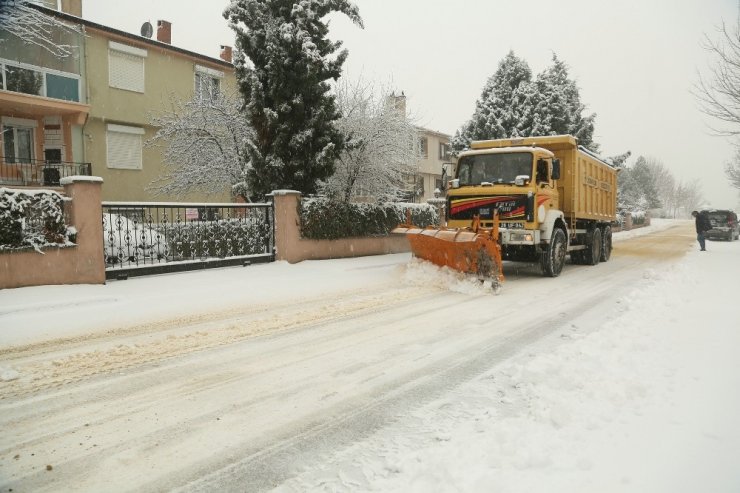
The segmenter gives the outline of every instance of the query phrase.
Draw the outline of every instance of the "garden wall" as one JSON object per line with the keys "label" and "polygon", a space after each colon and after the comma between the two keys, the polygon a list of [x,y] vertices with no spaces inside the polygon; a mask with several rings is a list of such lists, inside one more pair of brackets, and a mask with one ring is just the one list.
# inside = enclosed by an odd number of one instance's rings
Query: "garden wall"
{"label": "garden wall", "polygon": [[0,252],[0,289],[44,285],[79,284],[105,284],[105,276],[102,243],[101,177],[73,176],[62,180],[65,195],[72,199],[69,206],[69,217],[71,225],[77,229],[76,246],[62,247],[44,247],[41,254],[34,250],[12,251]]}
{"label": "garden wall", "polygon": [[304,260],[315,260],[410,252],[410,247],[405,235],[393,235],[381,237],[368,237],[327,240],[313,240],[301,238],[300,229],[300,219],[298,215],[298,205],[301,198],[301,192],[286,190],[272,192],[275,208],[275,233],[276,259],[294,263],[300,262]]}

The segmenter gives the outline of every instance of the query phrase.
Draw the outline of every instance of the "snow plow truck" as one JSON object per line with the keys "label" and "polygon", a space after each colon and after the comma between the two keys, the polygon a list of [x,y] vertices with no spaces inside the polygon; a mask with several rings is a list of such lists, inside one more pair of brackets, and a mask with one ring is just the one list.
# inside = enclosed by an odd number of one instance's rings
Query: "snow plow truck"
{"label": "snow plow truck", "polygon": [[458,156],[454,176],[446,186],[446,227],[421,229],[409,224],[401,225],[392,231],[407,234],[414,256],[498,283],[503,280],[502,260],[538,262],[545,276],[556,277],[561,273],[568,253],[574,264],[594,265],[609,260],[612,249],[611,223],[616,220],[617,182],[617,169],[577,143],[577,139],[569,135],[476,141]]}

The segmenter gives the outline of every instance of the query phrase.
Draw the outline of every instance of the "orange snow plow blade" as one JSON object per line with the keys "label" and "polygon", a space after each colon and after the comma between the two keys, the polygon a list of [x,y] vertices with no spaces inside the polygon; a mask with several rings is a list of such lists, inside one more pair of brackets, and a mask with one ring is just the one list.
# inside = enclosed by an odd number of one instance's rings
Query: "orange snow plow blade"
{"label": "orange snow plow blade", "polygon": [[394,228],[391,232],[405,234],[408,239],[414,256],[431,262],[439,266],[445,266],[462,272],[476,275],[482,279],[489,279],[498,284],[504,280],[502,269],[501,251],[498,242],[498,219],[496,215],[493,228],[479,228],[479,218],[474,219],[472,228],[453,229],[441,227],[437,228],[429,227],[422,229],[407,223]]}

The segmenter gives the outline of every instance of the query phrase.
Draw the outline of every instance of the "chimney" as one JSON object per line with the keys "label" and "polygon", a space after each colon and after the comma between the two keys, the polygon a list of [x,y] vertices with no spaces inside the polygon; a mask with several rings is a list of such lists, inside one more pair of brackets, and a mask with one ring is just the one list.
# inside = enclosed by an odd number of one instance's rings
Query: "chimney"
{"label": "chimney", "polygon": [[403,90],[400,95],[396,96],[394,91],[388,98],[388,102],[399,114],[401,116],[405,118],[406,116],[406,97]]}
{"label": "chimney", "polygon": [[225,61],[229,63],[232,63],[232,54],[233,50],[231,46],[224,45],[220,45],[220,58]]}
{"label": "chimney", "polygon": [[60,4],[62,12],[78,17],[82,17],[82,8],[81,4],[82,0],[61,0]]}
{"label": "chimney", "polygon": [[157,20],[157,40],[163,43],[171,44],[171,23],[167,21],[163,20]]}

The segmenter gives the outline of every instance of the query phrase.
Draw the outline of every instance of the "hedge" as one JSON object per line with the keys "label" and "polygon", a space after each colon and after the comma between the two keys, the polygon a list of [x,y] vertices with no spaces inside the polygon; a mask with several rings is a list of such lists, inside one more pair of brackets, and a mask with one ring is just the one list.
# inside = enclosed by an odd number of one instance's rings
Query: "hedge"
{"label": "hedge", "polygon": [[76,235],[74,228],[69,227],[65,224],[63,205],[65,201],[72,200],[50,190],[37,190],[29,191],[0,188],[0,250],[11,250],[33,248],[39,251],[41,247],[55,246],[55,247],[72,245]]}
{"label": "hedge", "polygon": [[299,214],[302,237],[309,239],[333,239],[357,237],[368,237],[387,236],[394,227],[401,223],[406,223],[406,211],[411,210],[411,221],[415,226],[424,227],[438,224],[439,219],[437,209],[430,204],[394,203],[375,204],[335,202],[321,198],[303,199],[299,204]]}

